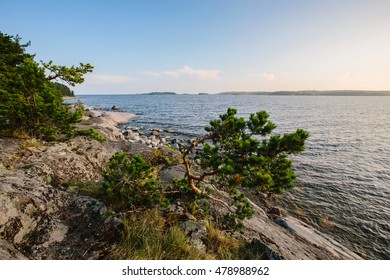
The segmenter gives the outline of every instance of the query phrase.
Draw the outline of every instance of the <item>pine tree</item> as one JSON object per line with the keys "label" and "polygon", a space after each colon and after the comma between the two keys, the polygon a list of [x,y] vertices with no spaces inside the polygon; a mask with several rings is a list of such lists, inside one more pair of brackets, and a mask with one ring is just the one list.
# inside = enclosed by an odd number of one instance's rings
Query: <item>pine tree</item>
{"label": "pine tree", "polygon": [[[189,188],[195,193],[199,195],[206,193],[203,183],[207,177],[211,178],[216,188],[227,192],[233,197],[236,208],[235,213],[229,213],[228,218],[233,226],[242,226],[241,220],[251,217],[253,213],[252,209],[244,194],[239,190],[252,189],[265,195],[280,194],[294,186],[295,175],[292,163],[288,156],[294,154],[298,154],[304,150],[305,140],[309,137],[309,133],[302,129],[298,129],[292,133],[287,133],[283,135],[271,134],[276,127],[274,123],[268,120],[269,116],[267,112],[261,111],[250,115],[248,120],[236,116],[237,110],[229,108],[226,114],[220,115],[219,119],[211,121],[209,126],[205,128],[207,134],[192,142],[191,145],[182,150],[184,164],[186,168],[186,178]],[[204,144],[202,148],[197,151],[201,154],[200,163],[204,173],[196,176],[191,169],[191,154],[200,144]]]}
{"label": "pine tree", "polygon": [[27,134],[32,137],[42,138],[48,140],[53,140],[62,135],[72,135],[74,129],[72,125],[81,119],[81,112],[78,110],[71,112],[68,106],[64,105],[62,101],[62,94],[53,81],[60,80],[73,86],[84,81],[83,75],[92,71],[93,67],[89,64],[81,64],[77,67],[73,66],[69,68],[64,66],[53,65],[53,62],[39,64],[34,59],[34,55],[26,53],[26,49],[31,43],[23,44],[20,43],[21,38],[4,34],[0,32],[0,130],[7,133],[12,132],[22,132]]}

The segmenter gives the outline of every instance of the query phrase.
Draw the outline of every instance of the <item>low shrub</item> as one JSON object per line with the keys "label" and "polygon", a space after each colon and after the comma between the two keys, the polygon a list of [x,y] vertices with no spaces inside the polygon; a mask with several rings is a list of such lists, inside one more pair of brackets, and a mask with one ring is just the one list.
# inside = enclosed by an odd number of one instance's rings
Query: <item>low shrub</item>
{"label": "low shrub", "polygon": [[165,201],[164,197],[161,193],[161,186],[158,181],[153,179],[153,167],[146,162],[141,155],[136,155],[130,159],[128,155],[122,151],[113,155],[110,160],[108,167],[103,173],[104,181],[102,187],[109,199],[113,202],[112,205],[114,208],[125,209],[148,208],[152,208],[158,205],[163,205]]}
{"label": "low shrub", "polygon": [[86,129],[78,130],[76,131],[76,135],[82,136],[86,136],[92,139],[94,139],[100,142],[103,142],[107,140],[102,136],[93,128],[88,128],[90,129]]}

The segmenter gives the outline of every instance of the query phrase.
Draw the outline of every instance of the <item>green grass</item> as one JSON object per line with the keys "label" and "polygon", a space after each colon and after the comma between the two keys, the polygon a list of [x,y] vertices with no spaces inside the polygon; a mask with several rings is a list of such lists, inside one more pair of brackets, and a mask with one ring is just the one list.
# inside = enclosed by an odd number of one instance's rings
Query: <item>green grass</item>
{"label": "green grass", "polygon": [[179,260],[202,259],[208,259],[207,254],[198,250],[189,244],[186,234],[183,230],[176,226],[166,226],[165,221],[156,210],[152,210],[140,215],[135,214],[131,216],[125,221],[122,242],[119,247],[112,252],[112,259],[150,260]]}
{"label": "green grass", "polygon": [[124,229],[122,233],[122,243],[111,252],[111,259],[151,260],[190,260],[221,259],[225,260],[234,259],[265,259],[262,249],[245,240],[238,240],[230,236],[215,228],[211,222],[207,222],[207,232],[203,239],[203,241],[206,246],[206,251],[201,251],[191,244],[183,229],[177,224],[168,223],[156,209],[139,214],[133,214],[124,221]]}

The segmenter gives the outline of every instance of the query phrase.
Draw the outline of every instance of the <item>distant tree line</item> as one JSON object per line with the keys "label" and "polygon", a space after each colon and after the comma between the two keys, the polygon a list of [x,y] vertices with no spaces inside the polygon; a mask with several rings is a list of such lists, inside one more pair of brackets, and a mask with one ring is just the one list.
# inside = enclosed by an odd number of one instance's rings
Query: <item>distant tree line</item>
{"label": "distant tree line", "polygon": [[55,82],[54,83],[53,82],[54,86],[54,87],[62,93],[62,96],[67,96],[74,97],[74,91],[72,90],[67,86],[61,83]]}

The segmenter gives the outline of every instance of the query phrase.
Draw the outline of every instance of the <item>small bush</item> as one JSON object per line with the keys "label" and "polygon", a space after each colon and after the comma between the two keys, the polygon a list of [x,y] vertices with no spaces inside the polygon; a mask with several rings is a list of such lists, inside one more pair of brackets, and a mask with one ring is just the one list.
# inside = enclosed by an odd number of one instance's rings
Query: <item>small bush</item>
{"label": "small bush", "polygon": [[151,208],[157,205],[163,204],[165,200],[159,189],[160,189],[160,184],[153,179],[153,167],[146,162],[141,155],[135,155],[130,161],[127,153],[121,152],[123,153],[117,153],[112,156],[109,163],[108,169],[103,172],[104,181],[102,186],[105,192],[113,202],[114,200],[113,207],[125,209],[142,208]]}
{"label": "small bush", "polygon": [[76,134],[80,136],[86,136],[92,139],[94,139],[100,142],[103,142],[107,140],[102,136],[94,129],[92,128],[90,128],[88,129],[77,130]]}

